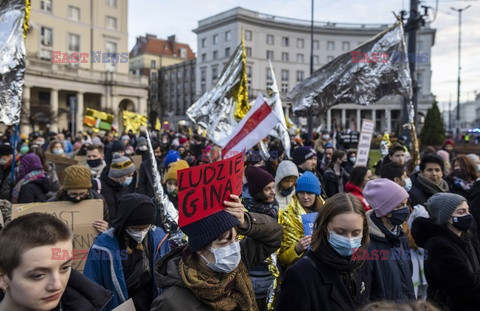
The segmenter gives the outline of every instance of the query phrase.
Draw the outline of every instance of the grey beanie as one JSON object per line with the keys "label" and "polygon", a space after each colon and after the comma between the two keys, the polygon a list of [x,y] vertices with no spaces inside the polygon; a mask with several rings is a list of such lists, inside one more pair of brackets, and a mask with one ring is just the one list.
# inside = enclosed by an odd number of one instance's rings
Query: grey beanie
{"label": "grey beanie", "polygon": [[449,193],[445,193],[436,193],[427,201],[426,205],[430,215],[437,223],[441,225],[445,225],[452,216],[452,215],[455,210],[462,202],[467,200],[462,196],[457,194]]}
{"label": "grey beanie", "polygon": [[111,164],[110,166],[110,170],[108,174],[109,177],[122,177],[130,174],[134,172],[135,172],[135,165],[131,159],[127,157],[118,155],[119,154],[115,154]]}

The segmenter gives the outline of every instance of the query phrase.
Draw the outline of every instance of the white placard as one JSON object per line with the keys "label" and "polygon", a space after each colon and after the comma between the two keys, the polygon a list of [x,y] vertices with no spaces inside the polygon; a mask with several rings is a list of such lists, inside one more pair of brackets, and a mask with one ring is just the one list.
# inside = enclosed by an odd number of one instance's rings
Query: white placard
{"label": "white placard", "polygon": [[357,158],[355,163],[355,167],[360,166],[367,166],[369,156],[369,152],[371,144],[373,130],[374,128],[374,124],[371,120],[363,119],[362,122],[362,126],[358,144],[357,151]]}

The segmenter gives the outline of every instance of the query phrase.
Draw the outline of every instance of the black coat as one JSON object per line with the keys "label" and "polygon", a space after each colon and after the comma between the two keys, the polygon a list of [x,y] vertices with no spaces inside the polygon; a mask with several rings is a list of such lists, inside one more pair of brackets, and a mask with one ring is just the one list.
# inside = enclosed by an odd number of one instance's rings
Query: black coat
{"label": "black coat", "polygon": [[122,196],[131,192],[130,188],[119,183],[115,181],[108,177],[108,173],[107,170],[103,170],[100,180],[102,185],[101,194],[107,203],[109,220],[110,225],[115,218],[116,218],[117,214],[118,205],[118,201]]}
{"label": "black coat", "polygon": [[370,292],[370,284],[369,265],[365,262],[358,271],[354,272],[356,287],[356,301],[353,300],[345,284],[342,279],[342,275],[336,271],[331,269],[319,260],[316,253],[309,251],[307,255],[300,259],[291,267],[287,271],[283,280],[277,308],[276,311],[291,310],[299,311],[334,310],[353,310],[368,303]]}
{"label": "black coat", "polygon": [[412,183],[412,187],[409,193],[410,198],[412,206],[418,205],[419,204],[425,206],[425,204],[431,196],[432,196],[436,193],[438,193],[433,189],[429,189],[420,184],[418,180],[418,176],[419,172],[413,174],[410,178]]}
{"label": "black coat", "polygon": [[47,179],[39,179],[34,181],[33,181],[26,184],[21,187],[18,199],[18,203],[47,202],[47,194],[50,190],[49,183]]}
{"label": "black coat", "polygon": [[477,237],[480,242],[480,180],[477,180],[472,186],[472,187],[469,192],[467,197],[468,203],[470,210],[470,212],[473,216],[477,225]]}
{"label": "black coat", "polygon": [[[150,197],[154,197],[155,195],[153,186],[154,182],[152,163],[150,159],[146,159],[148,160],[143,161],[140,167],[139,172],[139,176],[138,187],[137,192],[143,194],[144,194]],[[161,169],[161,161],[157,161],[157,169]]]}
{"label": "black coat", "polygon": [[389,240],[383,231],[372,220],[371,215],[375,212],[371,209],[366,215],[369,228],[370,242],[368,249],[371,255],[375,250],[381,256],[376,260],[370,260],[367,262],[371,265],[372,283],[370,299],[373,301],[380,300],[390,300],[398,302],[403,302],[416,299],[412,279],[412,264],[409,257],[410,251],[407,238],[401,230],[395,241]]}
{"label": "black coat", "polygon": [[325,192],[327,196],[327,197],[331,197],[336,194],[339,193],[339,186],[343,188],[343,190],[345,186],[349,179],[349,176],[347,172],[342,168],[341,169],[341,174],[340,176],[336,175],[336,174],[332,168],[328,168],[325,172],[323,176],[324,185],[325,187]]}
{"label": "black coat", "polygon": [[426,279],[428,283],[427,295],[427,299],[431,300],[446,307],[450,310],[479,310],[480,302],[480,247],[478,241],[474,235],[468,232],[466,238],[462,238],[455,234],[445,226],[438,225],[433,220],[419,217],[415,219],[412,225],[412,235],[417,245],[424,248],[428,256],[425,260],[424,266]]}

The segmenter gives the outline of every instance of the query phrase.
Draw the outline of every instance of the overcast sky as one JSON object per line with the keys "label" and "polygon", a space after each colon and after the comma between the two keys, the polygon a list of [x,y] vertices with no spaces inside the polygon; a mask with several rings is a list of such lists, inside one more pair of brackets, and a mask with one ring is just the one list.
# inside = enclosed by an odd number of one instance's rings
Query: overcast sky
{"label": "overcast sky", "polygon": [[[458,13],[452,11],[450,7],[461,8],[471,5],[462,15],[462,72],[461,101],[474,100],[474,90],[480,91],[480,1],[476,0],[465,1],[449,0],[438,0],[438,8],[435,20],[433,19],[437,0],[425,0],[420,3],[431,7],[429,18],[432,22],[431,27],[436,29],[435,43],[432,49],[432,92],[440,103],[440,109],[446,108],[451,98],[453,108],[456,104],[458,53]],[[263,13],[287,17],[303,19],[310,19],[311,0],[210,0],[206,1],[190,0],[177,0],[173,1],[161,0],[129,0],[129,49],[133,48],[137,36],[147,33],[155,34],[160,38],[166,39],[169,35],[176,34],[176,41],[188,43],[196,52],[196,35],[191,31],[197,27],[199,20],[203,19],[238,6]],[[316,21],[393,24],[394,20],[392,11],[397,13],[403,9],[408,10],[410,0],[314,0],[315,6],[315,12],[314,17]]]}

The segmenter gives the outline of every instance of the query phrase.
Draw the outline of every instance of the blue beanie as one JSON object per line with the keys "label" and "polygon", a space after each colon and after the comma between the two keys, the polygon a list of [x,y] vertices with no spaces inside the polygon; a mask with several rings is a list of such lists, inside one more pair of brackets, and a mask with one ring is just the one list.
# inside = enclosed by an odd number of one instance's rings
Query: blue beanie
{"label": "blue beanie", "polygon": [[307,192],[316,194],[317,196],[321,194],[321,188],[320,183],[318,179],[312,172],[308,171],[304,172],[297,181],[295,191],[296,189],[296,193],[301,192]]}
{"label": "blue beanie", "polygon": [[333,146],[332,143],[328,142],[324,145],[324,149],[332,148],[333,150]]}
{"label": "blue beanie", "polygon": [[164,167],[166,167],[171,163],[175,162],[181,159],[179,152],[175,150],[169,150],[165,158],[164,163]]}

